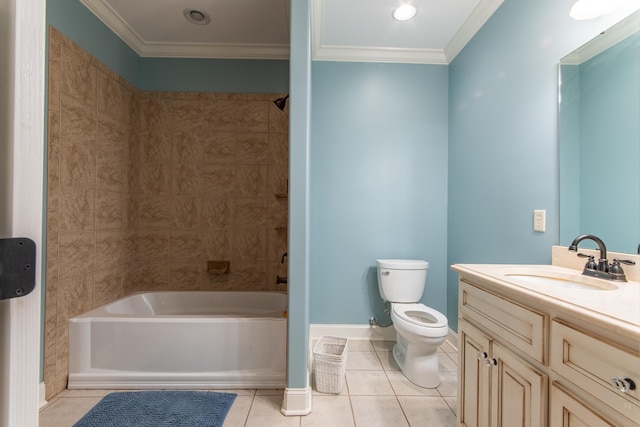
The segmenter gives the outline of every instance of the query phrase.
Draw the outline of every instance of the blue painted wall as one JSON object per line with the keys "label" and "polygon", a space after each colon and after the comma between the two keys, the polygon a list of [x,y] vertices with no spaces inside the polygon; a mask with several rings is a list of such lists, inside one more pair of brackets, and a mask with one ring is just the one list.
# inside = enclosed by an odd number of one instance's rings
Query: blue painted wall
{"label": "blue painted wall", "polygon": [[182,91],[228,93],[289,93],[289,60],[208,59],[162,58],[141,58],[139,89],[147,91]]}
{"label": "blue painted wall", "polygon": [[128,81],[134,85],[138,86],[139,59],[138,55],[83,5],[77,0],[47,0],[46,13],[47,24],[54,27]]}
{"label": "blue painted wall", "polygon": [[[640,34],[635,34],[595,57],[580,65],[580,183],[580,224],[581,232],[597,235],[604,240],[608,248],[634,254],[640,241],[640,158]],[[619,185],[610,185],[614,181]]]}
{"label": "blue painted wall", "polygon": [[[448,263],[549,263],[551,246],[559,241],[559,197],[557,126],[558,62],[563,57],[598,34],[621,17],[613,15],[589,21],[574,21],[568,14],[572,3],[553,0],[530,1],[506,0],[503,4],[450,65],[449,168]],[[454,325],[457,302],[457,275],[449,273],[447,306],[450,324]],[[533,209],[547,209],[547,230],[544,234],[533,232]]]}
{"label": "blue painted wall", "polygon": [[429,260],[430,265],[423,302],[444,312],[446,308],[447,137],[448,67],[438,65],[383,64],[337,62],[314,62],[312,69],[311,180],[311,323],[367,324],[372,313],[386,323],[377,286],[376,258],[408,258]]}
{"label": "blue painted wall", "polygon": [[125,43],[88,10],[79,0],[47,0],[47,24],[53,26],[95,57],[141,90],[160,91],[195,91],[225,93],[288,93],[289,60],[235,60],[172,58],[141,58]]}

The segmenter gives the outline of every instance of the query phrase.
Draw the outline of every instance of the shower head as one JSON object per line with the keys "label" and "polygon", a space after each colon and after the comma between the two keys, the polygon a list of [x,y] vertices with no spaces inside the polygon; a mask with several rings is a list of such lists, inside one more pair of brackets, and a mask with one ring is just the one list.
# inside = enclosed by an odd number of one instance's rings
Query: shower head
{"label": "shower head", "polygon": [[286,104],[287,99],[289,98],[289,94],[286,95],[286,96],[279,98],[273,101],[276,106],[281,110],[284,111]]}

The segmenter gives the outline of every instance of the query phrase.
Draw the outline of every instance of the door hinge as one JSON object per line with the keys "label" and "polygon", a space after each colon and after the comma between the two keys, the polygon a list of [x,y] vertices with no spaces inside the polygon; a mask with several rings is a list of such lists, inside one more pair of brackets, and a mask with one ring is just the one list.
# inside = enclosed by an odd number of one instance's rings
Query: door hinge
{"label": "door hinge", "polygon": [[5,239],[0,239],[0,299],[6,299],[24,296],[32,292],[35,287],[35,283],[36,273],[35,269],[36,253],[36,246],[35,242],[28,238],[9,238]]}

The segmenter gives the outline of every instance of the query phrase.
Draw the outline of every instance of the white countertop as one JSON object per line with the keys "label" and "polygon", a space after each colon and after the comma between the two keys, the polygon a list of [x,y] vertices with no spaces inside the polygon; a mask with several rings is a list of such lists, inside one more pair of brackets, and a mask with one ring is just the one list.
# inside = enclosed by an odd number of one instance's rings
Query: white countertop
{"label": "white countertop", "polygon": [[[462,276],[469,276],[490,284],[496,290],[501,289],[513,294],[514,292],[548,306],[554,306],[564,311],[568,311],[577,316],[605,324],[630,337],[640,339],[640,281],[617,282],[584,276],[580,278],[593,286],[586,287],[557,285],[551,282],[546,283],[512,275],[520,273],[550,273],[557,276],[569,276],[581,275],[582,271],[556,265],[481,264],[455,264],[451,268]],[[600,289],[596,286],[600,286],[607,289]]]}

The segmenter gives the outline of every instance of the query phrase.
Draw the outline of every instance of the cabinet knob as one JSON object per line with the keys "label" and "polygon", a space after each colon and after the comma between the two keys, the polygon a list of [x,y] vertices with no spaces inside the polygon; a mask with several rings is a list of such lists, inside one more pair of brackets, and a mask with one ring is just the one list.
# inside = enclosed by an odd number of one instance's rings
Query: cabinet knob
{"label": "cabinet knob", "polygon": [[497,365],[497,360],[495,358],[491,358],[486,360],[486,366],[488,367],[492,367]]}
{"label": "cabinet knob", "polygon": [[480,351],[482,352],[478,352],[477,356],[478,358],[478,360],[486,360],[488,357],[488,353],[484,351]]}
{"label": "cabinet knob", "polygon": [[629,378],[627,378],[613,377],[612,379],[611,377],[611,382],[616,389],[621,392],[625,393],[630,390],[635,390],[636,388],[635,382]]}

